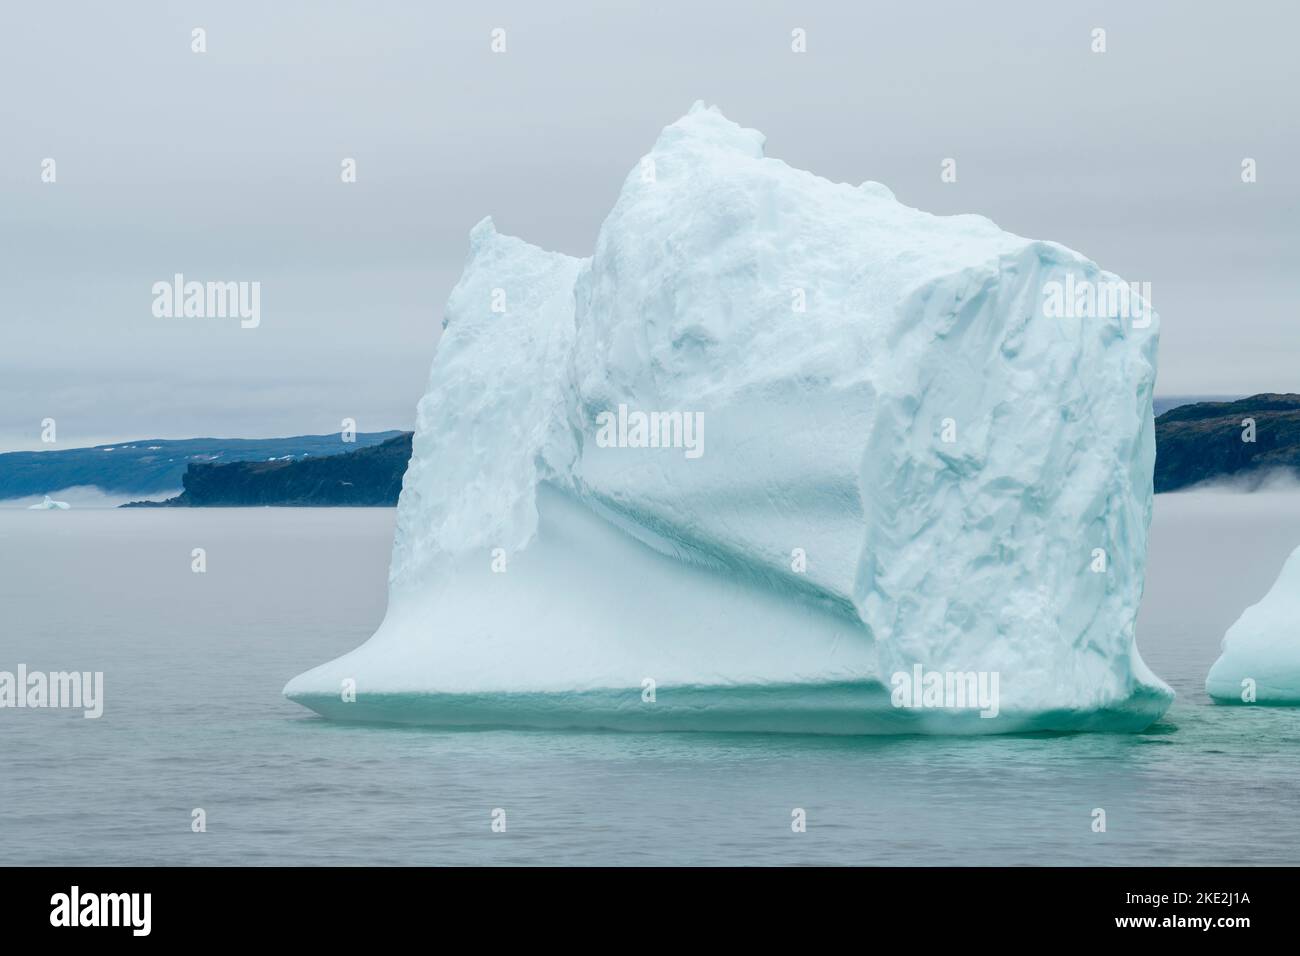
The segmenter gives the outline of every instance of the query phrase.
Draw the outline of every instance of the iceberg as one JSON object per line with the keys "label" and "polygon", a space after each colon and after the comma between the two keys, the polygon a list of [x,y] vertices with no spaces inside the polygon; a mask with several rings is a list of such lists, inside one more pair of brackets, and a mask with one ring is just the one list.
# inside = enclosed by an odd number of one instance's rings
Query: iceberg
{"label": "iceberg", "polygon": [[1261,601],[1247,608],[1224,635],[1220,655],[1207,675],[1206,692],[1220,703],[1251,703],[1300,706],[1300,546],[1285,561],[1277,580]]}
{"label": "iceberg", "polygon": [[66,502],[53,500],[49,495],[45,495],[42,502],[29,506],[27,510],[68,510],[71,506]]}
{"label": "iceberg", "polygon": [[[837,184],[763,155],[763,137],[697,102],[630,172],[586,259],[545,251],[481,222],[472,230],[465,271],[450,296],[399,502],[386,619],[362,647],[289,680],[285,695],[331,719],[439,725],[831,733],[985,733],[1144,729],[1167,709],[1173,692],[1144,665],[1135,644],[1135,618],[1143,584],[1155,452],[1152,401],[1158,331],[1156,316],[1045,310],[1045,288],[1105,288],[1121,281],[1061,244],[1018,238],[978,215],[936,216],[905,206],[881,183]],[[973,702],[975,686],[997,690],[997,706]]]}

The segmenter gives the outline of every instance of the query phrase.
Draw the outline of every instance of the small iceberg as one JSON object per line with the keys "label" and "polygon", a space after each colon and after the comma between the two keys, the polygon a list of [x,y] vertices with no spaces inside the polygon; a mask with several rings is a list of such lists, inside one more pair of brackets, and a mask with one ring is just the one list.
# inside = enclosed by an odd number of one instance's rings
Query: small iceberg
{"label": "small iceberg", "polygon": [[71,506],[66,502],[59,501],[52,499],[49,495],[45,495],[42,502],[29,506],[28,510],[69,510]]}
{"label": "small iceberg", "polygon": [[1296,547],[1284,564],[1278,579],[1262,600],[1246,609],[1225,634],[1220,655],[1206,678],[1206,692],[1220,703],[1256,703],[1268,705],[1300,705],[1300,547]]}

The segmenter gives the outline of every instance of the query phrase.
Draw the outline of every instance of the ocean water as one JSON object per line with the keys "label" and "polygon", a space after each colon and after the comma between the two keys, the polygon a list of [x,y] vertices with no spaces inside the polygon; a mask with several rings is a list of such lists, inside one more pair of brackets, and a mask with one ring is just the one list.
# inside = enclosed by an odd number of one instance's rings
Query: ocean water
{"label": "ocean water", "polygon": [[[361,643],[382,619],[394,512],[387,509],[316,509],[0,511],[0,670],[103,670],[105,714],[93,721],[76,711],[0,709],[0,864],[1296,864],[1300,858],[1300,710],[1213,706],[1202,683],[1227,626],[1270,587],[1287,553],[1300,542],[1300,493],[1195,493],[1158,496],[1138,639],[1145,659],[1180,695],[1165,719],[1143,734],[952,738],[861,738],[588,732],[458,731],[335,725],[281,698],[286,679]],[[206,549],[207,573],[190,571],[194,548]],[[1091,830],[1094,807],[1106,810],[1106,833]],[[791,831],[793,809],[806,811],[807,832]],[[207,832],[191,832],[195,807],[205,812]],[[506,832],[491,829],[497,808],[505,811]]]}

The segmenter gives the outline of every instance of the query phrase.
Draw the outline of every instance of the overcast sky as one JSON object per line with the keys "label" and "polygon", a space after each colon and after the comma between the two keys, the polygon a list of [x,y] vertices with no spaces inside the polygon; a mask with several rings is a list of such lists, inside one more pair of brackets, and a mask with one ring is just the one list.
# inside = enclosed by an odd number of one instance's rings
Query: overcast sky
{"label": "overcast sky", "polygon": [[[443,304],[463,265],[468,228],[490,213],[500,230],[573,255],[587,255],[625,176],[668,124],[701,98],[767,135],[767,153],[836,181],[881,180],[906,204],[939,213],[979,212],[1018,235],[1062,241],[1130,280],[1150,282],[1162,323],[1158,395],[1300,391],[1300,78],[1297,7],[1289,3],[795,2],[672,3],[104,2],[5,4],[0,15],[0,450],[40,447],[41,419],[56,418],[60,447],[147,437],[268,436],[336,431],[348,416],[364,431],[411,426],[437,339]],[[155,319],[151,286],[179,272],[190,278],[261,281],[261,327],[242,330],[236,320]],[[342,158],[357,158],[358,183],[340,183]],[[957,158],[958,182],[940,182],[942,158]],[[1092,28],[1106,28],[1107,53],[1090,52]],[[1242,158],[1257,160],[1258,183],[1241,182]],[[807,54],[790,52],[793,28],[807,30]],[[507,53],[490,52],[492,28],[506,29]],[[193,27],[206,29],[207,53],[191,52]],[[41,183],[43,159],[55,158],[57,182]]]}

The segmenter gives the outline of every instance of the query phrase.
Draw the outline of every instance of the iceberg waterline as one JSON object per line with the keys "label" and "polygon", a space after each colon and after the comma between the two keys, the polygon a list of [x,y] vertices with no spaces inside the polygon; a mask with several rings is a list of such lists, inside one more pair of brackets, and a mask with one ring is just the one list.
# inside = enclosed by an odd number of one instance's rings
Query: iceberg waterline
{"label": "iceberg waterline", "polygon": [[[1063,246],[1011,236],[980,216],[936,217],[901,205],[884,186],[835,184],[762,155],[762,136],[697,103],[630,173],[588,260],[544,251],[478,223],[463,276],[451,294],[399,504],[387,616],[361,648],[289,681],[285,694],[331,718],[436,724],[862,733],[1140,730],[1166,710],[1173,693],[1144,666],[1134,641],[1152,499],[1156,317],[1043,315],[1042,290],[1047,283],[1121,281]],[[890,677],[920,667],[929,674],[998,674],[999,704],[994,720],[969,707],[897,707]],[[707,423],[708,442],[694,458],[668,443],[596,440],[622,408]]]}

